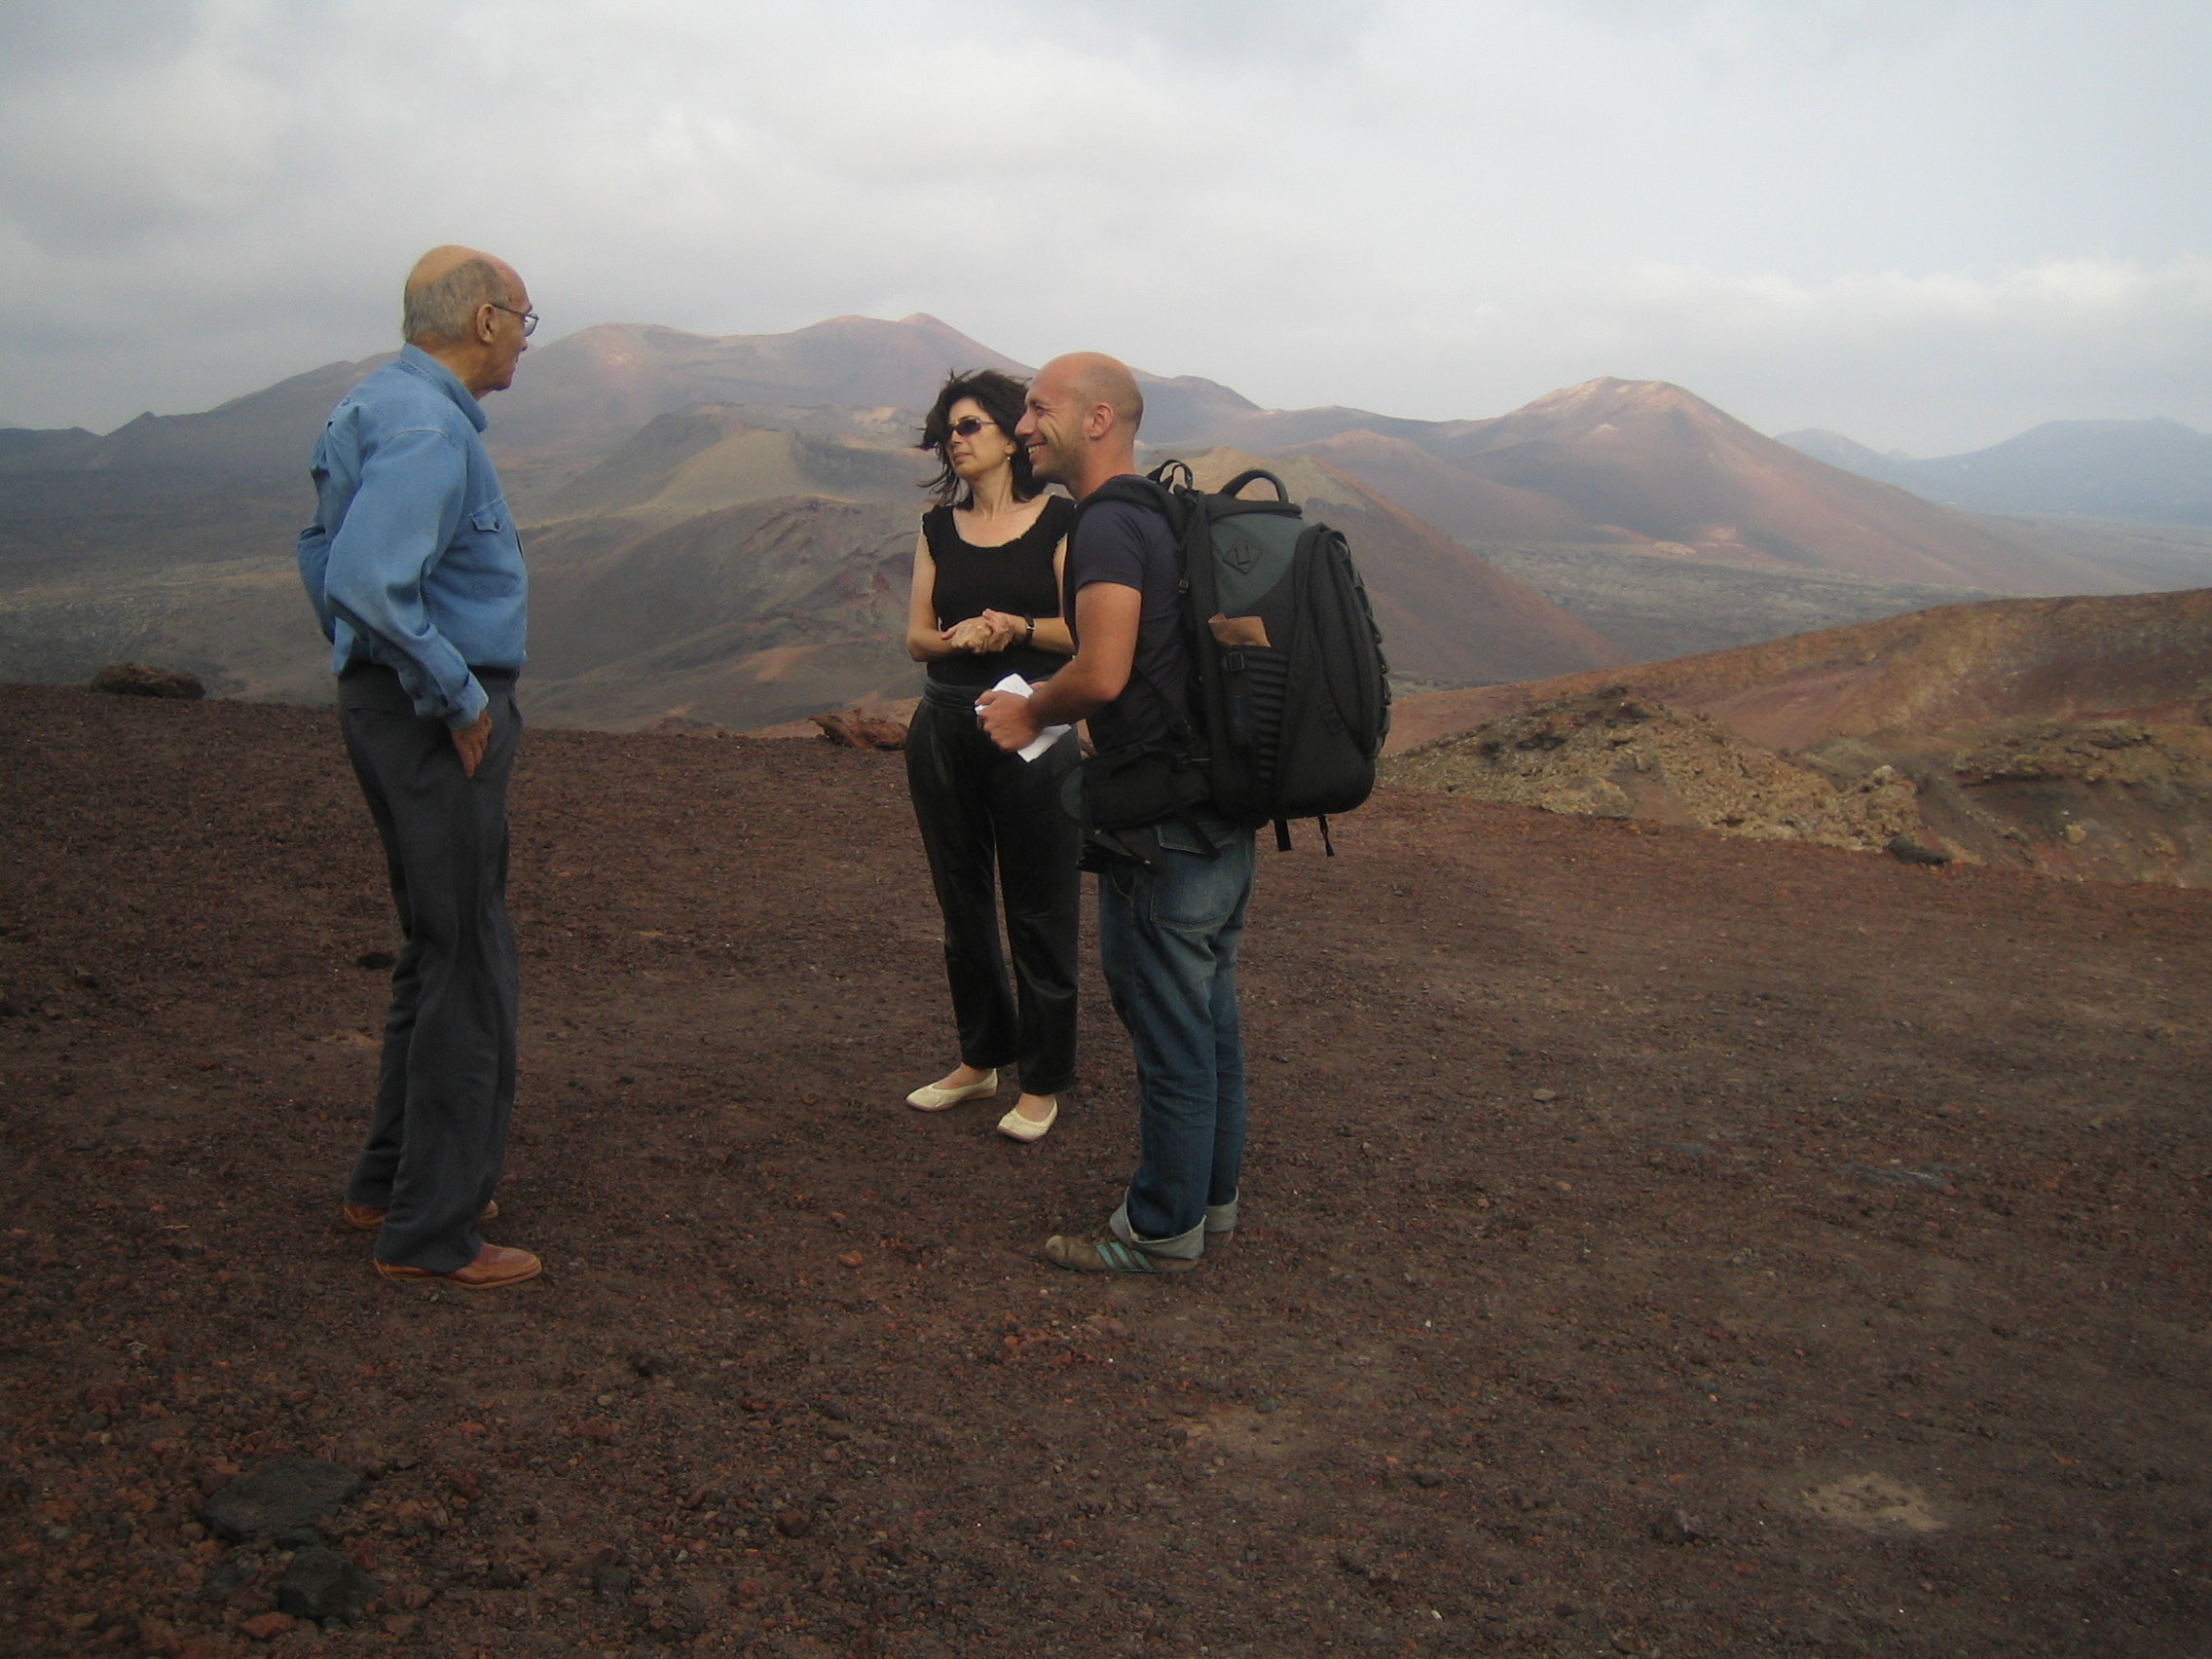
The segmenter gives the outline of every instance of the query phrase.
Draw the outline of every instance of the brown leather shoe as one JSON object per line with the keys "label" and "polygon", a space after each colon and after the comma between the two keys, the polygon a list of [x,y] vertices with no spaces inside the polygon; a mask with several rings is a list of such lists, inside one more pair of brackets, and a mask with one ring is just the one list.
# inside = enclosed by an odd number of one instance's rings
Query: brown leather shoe
{"label": "brown leather shoe", "polygon": [[394,1280],[443,1280],[470,1289],[499,1288],[535,1278],[543,1270],[539,1257],[528,1250],[485,1244],[471,1263],[454,1272],[444,1272],[378,1261],[375,1266],[380,1275]]}
{"label": "brown leather shoe", "polygon": [[[380,1229],[388,1211],[385,1209],[362,1206],[349,1202],[344,1204],[342,1213],[344,1225],[351,1231],[374,1232]],[[479,1217],[479,1225],[489,1223],[498,1217],[499,1210],[496,1199],[489,1201]]]}

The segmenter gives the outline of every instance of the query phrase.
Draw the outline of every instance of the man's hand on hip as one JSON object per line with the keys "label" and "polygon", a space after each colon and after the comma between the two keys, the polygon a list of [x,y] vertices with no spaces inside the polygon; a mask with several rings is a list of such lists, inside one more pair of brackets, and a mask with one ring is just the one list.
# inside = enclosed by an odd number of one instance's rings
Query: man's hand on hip
{"label": "man's hand on hip", "polygon": [[450,728],[453,742],[462,764],[464,776],[472,779],[486,753],[493,727],[492,710],[489,704],[470,726]]}

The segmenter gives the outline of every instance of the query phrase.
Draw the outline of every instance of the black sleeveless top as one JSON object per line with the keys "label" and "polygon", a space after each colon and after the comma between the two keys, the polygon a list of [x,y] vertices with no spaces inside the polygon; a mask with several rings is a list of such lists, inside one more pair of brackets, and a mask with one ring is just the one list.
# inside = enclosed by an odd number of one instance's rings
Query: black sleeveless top
{"label": "black sleeveless top", "polygon": [[[1054,552],[1074,522],[1074,504],[1054,495],[1030,529],[1004,546],[977,547],[959,536],[950,506],[939,506],[926,512],[921,525],[936,570],[933,603],[940,628],[980,614],[985,608],[1040,618],[1058,617],[1061,607],[1053,571]],[[929,662],[929,679],[950,685],[987,687],[1014,672],[1033,682],[1051,677],[1068,658],[1032,644],[994,653],[962,652]]]}

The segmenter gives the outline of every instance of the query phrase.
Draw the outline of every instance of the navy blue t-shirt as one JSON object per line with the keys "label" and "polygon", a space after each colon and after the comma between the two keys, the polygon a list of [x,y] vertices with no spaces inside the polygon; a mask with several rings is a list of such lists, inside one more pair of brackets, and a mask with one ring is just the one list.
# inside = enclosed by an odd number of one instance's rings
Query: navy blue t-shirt
{"label": "navy blue t-shirt", "polygon": [[[1157,510],[1114,499],[1084,510],[1070,538],[1065,574],[1071,596],[1093,582],[1108,582],[1139,590],[1142,602],[1132,674],[1121,696],[1088,719],[1093,743],[1100,750],[1169,740],[1175,717],[1188,720],[1189,648],[1182,630],[1178,546],[1168,523]],[[1075,606],[1067,607],[1071,634],[1075,628]]]}

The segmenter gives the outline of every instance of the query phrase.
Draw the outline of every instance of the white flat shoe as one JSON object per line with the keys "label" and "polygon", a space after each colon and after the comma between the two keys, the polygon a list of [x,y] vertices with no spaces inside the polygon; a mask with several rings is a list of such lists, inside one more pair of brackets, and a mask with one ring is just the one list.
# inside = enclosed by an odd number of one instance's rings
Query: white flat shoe
{"label": "white flat shoe", "polygon": [[1033,1121],[1023,1116],[1017,1109],[1010,1110],[997,1124],[999,1132],[1017,1141],[1034,1142],[1044,1137],[1056,1122],[1059,1106],[1056,1096],[1051,1110],[1043,1121]]}
{"label": "white flat shoe", "polygon": [[999,1088],[999,1073],[994,1069],[978,1082],[965,1087],[947,1088],[933,1084],[916,1089],[906,1097],[906,1103],[921,1111],[940,1111],[968,1100],[994,1094]]}

